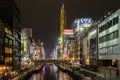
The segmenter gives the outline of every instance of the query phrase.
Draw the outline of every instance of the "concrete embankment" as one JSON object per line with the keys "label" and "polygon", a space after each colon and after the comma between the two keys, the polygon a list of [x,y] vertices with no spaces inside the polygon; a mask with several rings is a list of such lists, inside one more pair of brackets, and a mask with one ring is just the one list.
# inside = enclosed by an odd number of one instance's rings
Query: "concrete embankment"
{"label": "concrete embankment", "polygon": [[37,66],[34,66],[30,69],[28,69],[20,73],[15,77],[11,80],[28,80],[34,73],[39,72],[40,72],[45,64]]}
{"label": "concrete embankment", "polygon": [[71,76],[76,80],[105,80],[107,79],[103,78],[92,72],[90,72],[82,68],[80,70],[76,71],[72,68],[71,68],[67,65],[62,65],[56,64],[56,67],[57,65],[59,69],[67,73]]}

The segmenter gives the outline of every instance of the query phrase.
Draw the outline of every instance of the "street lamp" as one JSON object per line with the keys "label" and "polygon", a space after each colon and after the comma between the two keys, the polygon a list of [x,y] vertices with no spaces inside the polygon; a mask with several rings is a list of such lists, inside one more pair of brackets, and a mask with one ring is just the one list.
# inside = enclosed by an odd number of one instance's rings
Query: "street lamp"
{"label": "street lamp", "polygon": [[108,80],[111,80],[111,66],[109,66],[110,74],[110,79]]}

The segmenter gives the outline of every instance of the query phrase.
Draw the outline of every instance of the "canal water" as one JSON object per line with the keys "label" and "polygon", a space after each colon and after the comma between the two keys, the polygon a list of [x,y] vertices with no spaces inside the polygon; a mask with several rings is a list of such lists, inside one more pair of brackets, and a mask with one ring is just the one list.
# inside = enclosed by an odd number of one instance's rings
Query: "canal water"
{"label": "canal water", "polygon": [[[52,64],[47,64],[43,67],[42,71],[38,72],[40,73],[35,73],[31,76],[29,80],[77,80],[75,79],[74,79],[66,73],[59,70],[56,65]],[[81,79],[76,79],[79,80]]]}

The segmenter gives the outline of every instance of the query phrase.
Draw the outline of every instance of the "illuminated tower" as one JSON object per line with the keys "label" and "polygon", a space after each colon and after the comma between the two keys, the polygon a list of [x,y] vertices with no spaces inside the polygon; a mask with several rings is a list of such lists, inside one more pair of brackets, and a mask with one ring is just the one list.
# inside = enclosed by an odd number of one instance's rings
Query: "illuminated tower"
{"label": "illuminated tower", "polygon": [[64,45],[64,38],[63,40],[64,36],[63,35],[63,31],[66,27],[66,21],[67,19],[65,10],[64,5],[64,3],[63,3],[61,8],[60,15],[60,40],[61,42],[60,47],[63,53],[63,51],[64,47],[63,49]]}

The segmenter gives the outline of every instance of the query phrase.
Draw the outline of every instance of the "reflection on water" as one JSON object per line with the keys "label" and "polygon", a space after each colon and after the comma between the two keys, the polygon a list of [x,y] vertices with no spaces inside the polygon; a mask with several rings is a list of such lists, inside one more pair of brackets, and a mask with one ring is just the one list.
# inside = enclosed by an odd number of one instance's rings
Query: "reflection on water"
{"label": "reflection on water", "polygon": [[44,66],[41,72],[34,74],[33,74],[29,80],[75,80],[73,79],[66,73],[61,72],[63,71],[58,70],[58,68],[53,64],[48,64]]}

